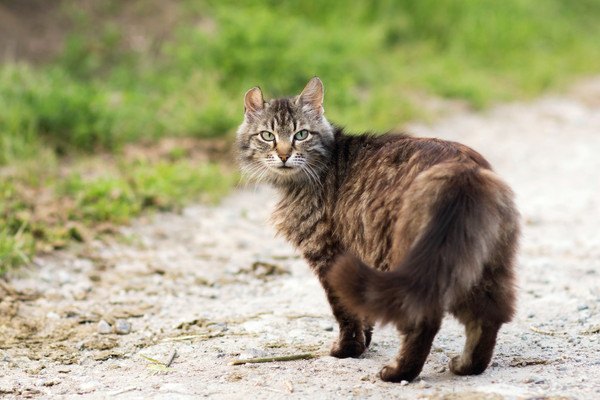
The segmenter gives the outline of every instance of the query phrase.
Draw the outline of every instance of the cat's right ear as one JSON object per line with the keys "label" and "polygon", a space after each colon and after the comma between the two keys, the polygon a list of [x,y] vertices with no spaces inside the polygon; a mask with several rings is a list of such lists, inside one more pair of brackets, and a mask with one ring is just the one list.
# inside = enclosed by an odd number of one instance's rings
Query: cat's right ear
{"label": "cat's right ear", "polygon": [[316,76],[309,81],[299,96],[297,101],[301,103],[306,104],[314,110],[321,114],[324,112],[323,107],[324,89],[322,81]]}
{"label": "cat's right ear", "polygon": [[253,114],[260,111],[264,108],[264,101],[261,89],[258,87],[254,87],[246,92],[244,100],[244,110],[245,114]]}

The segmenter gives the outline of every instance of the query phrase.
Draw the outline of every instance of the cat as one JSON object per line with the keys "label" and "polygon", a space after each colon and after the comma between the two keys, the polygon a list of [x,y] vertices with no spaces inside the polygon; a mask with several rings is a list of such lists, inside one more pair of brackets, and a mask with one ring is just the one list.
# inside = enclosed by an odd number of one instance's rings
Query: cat
{"label": "cat", "polygon": [[466,342],[462,355],[451,358],[449,368],[456,375],[481,374],[490,363],[500,325],[510,321],[515,311],[515,278],[514,267],[520,228],[512,191],[492,170],[489,163],[477,152],[462,144],[438,139],[413,137],[404,134],[350,135],[326,120],[323,106],[324,88],[320,79],[314,76],[298,96],[265,101],[259,87],[249,89],[244,98],[244,119],[237,132],[238,160],[242,171],[252,178],[272,184],[279,190],[281,198],[272,216],[276,229],[298,248],[322,284],[339,327],[339,337],[329,353],[337,358],[358,357],[370,346],[374,322],[393,323],[403,337],[403,343],[395,362],[380,371],[381,380],[393,382],[411,381],[420,374],[445,312],[451,313],[465,326]]}

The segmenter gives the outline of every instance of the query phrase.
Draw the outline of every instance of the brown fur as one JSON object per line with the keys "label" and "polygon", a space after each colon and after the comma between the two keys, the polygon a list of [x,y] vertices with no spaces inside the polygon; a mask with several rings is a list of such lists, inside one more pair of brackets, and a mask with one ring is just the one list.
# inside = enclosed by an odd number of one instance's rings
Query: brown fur
{"label": "brown fur", "polygon": [[[490,362],[498,329],[513,316],[515,303],[513,267],[519,231],[518,218],[511,191],[490,168],[486,160],[475,151],[461,144],[434,139],[412,137],[404,135],[346,135],[341,128],[332,128],[331,138],[324,140],[319,155],[327,154],[326,166],[318,171],[318,186],[300,178],[272,179],[283,196],[272,218],[278,231],[299,248],[321,281],[340,327],[340,336],[330,353],[337,357],[359,357],[370,344],[373,322],[380,321],[394,324],[405,339],[396,363],[383,369],[379,375],[386,381],[412,380],[420,373],[445,312],[449,311],[465,324],[467,339],[463,355],[452,360],[450,366],[452,372],[461,375],[482,373]],[[286,109],[279,103],[275,103],[278,110]],[[245,145],[240,134],[240,149]],[[273,115],[283,118],[279,110]]]}

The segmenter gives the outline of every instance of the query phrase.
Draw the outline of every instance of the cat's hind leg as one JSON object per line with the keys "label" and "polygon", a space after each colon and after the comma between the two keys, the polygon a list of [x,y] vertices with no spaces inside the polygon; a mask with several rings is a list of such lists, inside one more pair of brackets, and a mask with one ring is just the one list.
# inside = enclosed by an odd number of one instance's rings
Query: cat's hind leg
{"label": "cat's hind leg", "polygon": [[484,269],[484,275],[481,284],[472,290],[469,296],[451,310],[452,314],[465,326],[466,340],[464,349],[462,354],[451,359],[449,367],[454,374],[461,375],[476,375],[484,372],[491,360],[496,342],[497,335],[502,324],[511,320],[515,307],[515,294],[513,273],[511,268],[500,267],[499,265],[487,265]]}
{"label": "cat's hind leg", "polygon": [[427,357],[430,352],[433,340],[441,325],[441,318],[433,321],[423,322],[415,326],[408,328],[399,328],[400,333],[403,335],[403,342],[398,356],[394,364],[386,366],[380,371],[380,376],[383,381],[392,382],[411,381],[419,375],[422,369]]}
{"label": "cat's hind leg", "polygon": [[465,347],[462,354],[451,359],[449,367],[452,372],[457,375],[477,375],[482,373],[487,367],[491,360],[496,341],[497,334],[501,324],[496,322],[492,322],[478,319],[468,321],[465,325],[466,339]]}

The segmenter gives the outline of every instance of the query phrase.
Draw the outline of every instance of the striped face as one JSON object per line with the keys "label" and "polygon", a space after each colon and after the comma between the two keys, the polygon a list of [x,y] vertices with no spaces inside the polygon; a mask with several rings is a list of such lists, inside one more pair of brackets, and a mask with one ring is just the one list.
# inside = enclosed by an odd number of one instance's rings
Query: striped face
{"label": "striped face", "polygon": [[326,167],[329,156],[329,150],[333,141],[332,128],[323,115],[322,100],[322,85],[318,78],[313,78],[301,94],[295,98],[276,99],[266,102],[262,99],[262,94],[258,88],[251,89],[246,95],[244,121],[238,130],[237,141],[240,165],[243,172],[251,178],[278,184],[307,181],[318,185],[320,173]]}

